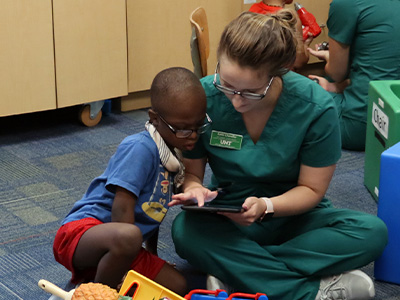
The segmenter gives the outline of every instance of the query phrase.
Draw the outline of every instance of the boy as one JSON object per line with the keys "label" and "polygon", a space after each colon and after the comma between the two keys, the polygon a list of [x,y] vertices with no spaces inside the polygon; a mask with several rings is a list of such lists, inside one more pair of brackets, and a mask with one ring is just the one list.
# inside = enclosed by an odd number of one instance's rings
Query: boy
{"label": "boy", "polygon": [[[207,117],[206,124],[206,100],[205,93],[197,77],[189,70],[182,68],[170,68],[161,72],[154,78],[150,92],[152,107],[149,111],[149,120],[146,124],[146,131],[125,138],[111,158],[104,173],[93,180],[83,198],[77,202],[64,220],[55,238],[53,249],[56,260],[72,272],[72,282],[91,281],[103,283],[111,287],[116,288],[127,271],[132,269],[179,294],[186,294],[186,280],[177,270],[156,255],[158,229],[167,211],[172,194],[172,187],[179,188],[183,181],[184,173],[180,150],[192,150],[201,133],[209,127],[211,120]],[[142,242],[147,242],[146,251],[142,246]]]}

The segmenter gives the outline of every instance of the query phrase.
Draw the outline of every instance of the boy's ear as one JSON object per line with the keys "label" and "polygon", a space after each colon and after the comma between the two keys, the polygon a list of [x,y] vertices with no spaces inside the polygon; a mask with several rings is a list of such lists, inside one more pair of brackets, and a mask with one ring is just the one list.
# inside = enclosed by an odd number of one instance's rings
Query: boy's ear
{"label": "boy's ear", "polygon": [[150,108],[148,111],[149,119],[150,123],[154,124],[152,125],[154,126],[158,126],[158,121],[157,114],[154,110]]}

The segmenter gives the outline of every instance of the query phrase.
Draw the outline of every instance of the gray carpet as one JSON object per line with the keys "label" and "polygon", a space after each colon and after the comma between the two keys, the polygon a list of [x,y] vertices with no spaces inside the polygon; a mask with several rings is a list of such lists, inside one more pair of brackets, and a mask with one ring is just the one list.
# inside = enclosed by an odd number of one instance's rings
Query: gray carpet
{"label": "gray carpet", "polygon": [[[69,210],[74,202],[80,198],[93,178],[102,173],[109,159],[122,139],[128,135],[143,130],[147,115],[146,110],[123,113],[113,112],[103,118],[100,124],[93,128],[82,127],[77,121],[75,108],[67,108],[54,111],[0,118],[0,299],[33,299],[37,300],[49,298],[49,294],[42,291],[37,285],[38,280],[44,278],[64,288],[70,277],[70,273],[54,261],[52,250],[52,242],[60,221]],[[363,185],[363,165],[364,153],[344,151],[328,193],[334,204],[339,207],[347,207],[376,214],[376,204]],[[175,254],[169,231],[172,220],[181,208],[175,207],[170,210],[161,228],[159,247],[159,255],[166,260],[176,263],[178,268],[184,272],[189,280],[190,288],[204,288],[204,274],[199,273]],[[400,286],[376,281],[377,299],[400,299]],[[373,275],[373,263],[363,269],[371,276]]]}

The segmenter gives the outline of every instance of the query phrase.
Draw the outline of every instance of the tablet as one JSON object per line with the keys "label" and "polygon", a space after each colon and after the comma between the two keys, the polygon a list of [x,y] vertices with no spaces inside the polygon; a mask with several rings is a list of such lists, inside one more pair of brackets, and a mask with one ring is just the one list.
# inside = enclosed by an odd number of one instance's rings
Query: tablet
{"label": "tablet", "polygon": [[180,207],[184,210],[192,211],[205,212],[209,212],[213,213],[222,212],[239,213],[244,209],[240,206],[220,205],[216,204],[212,204],[208,202],[203,205],[205,206],[200,207],[196,204],[190,205],[184,205]]}

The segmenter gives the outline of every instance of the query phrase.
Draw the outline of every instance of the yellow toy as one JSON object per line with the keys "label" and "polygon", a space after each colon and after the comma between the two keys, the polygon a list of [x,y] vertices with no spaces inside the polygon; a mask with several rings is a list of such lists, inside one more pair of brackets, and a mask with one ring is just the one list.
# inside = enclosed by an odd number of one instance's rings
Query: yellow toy
{"label": "yellow toy", "polygon": [[164,287],[134,271],[130,270],[127,275],[119,292],[119,296],[125,296],[128,291],[133,287],[135,287],[135,291],[131,299],[144,300],[150,300],[157,299],[155,300],[166,298],[170,300],[186,300],[182,297]]}

